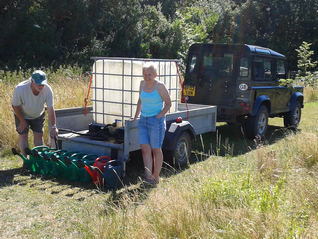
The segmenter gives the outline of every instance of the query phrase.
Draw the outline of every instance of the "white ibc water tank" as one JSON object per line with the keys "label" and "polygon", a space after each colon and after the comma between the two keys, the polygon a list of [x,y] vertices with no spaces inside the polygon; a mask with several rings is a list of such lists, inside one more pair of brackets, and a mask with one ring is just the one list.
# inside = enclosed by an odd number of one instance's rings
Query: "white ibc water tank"
{"label": "white ibc water tank", "polygon": [[[94,122],[105,125],[113,123],[116,120],[120,120],[119,127],[124,126],[124,121],[134,116],[139,95],[139,89],[140,81],[143,80],[142,71],[142,65],[146,62],[145,60],[131,59],[126,58],[122,60],[117,58],[113,59],[108,58],[102,59],[98,58],[94,63],[92,72],[93,76],[92,88],[93,92],[93,108]],[[175,61],[170,60],[152,61],[157,67],[157,79],[165,84],[170,94],[172,102],[172,106],[169,112],[175,112],[177,109],[179,85],[176,65]]]}

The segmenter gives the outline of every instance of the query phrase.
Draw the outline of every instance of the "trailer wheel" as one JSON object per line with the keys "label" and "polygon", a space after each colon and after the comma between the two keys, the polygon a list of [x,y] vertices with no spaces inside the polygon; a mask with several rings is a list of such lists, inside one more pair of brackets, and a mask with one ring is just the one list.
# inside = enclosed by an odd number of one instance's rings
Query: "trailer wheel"
{"label": "trailer wheel", "polygon": [[172,158],[174,166],[182,168],[186,166],[190,158],[192,147],[192,141],[190,136],[189,133],[184,131],[180,135],[176,140],[174,143],[172,153]]}
{"label": "trailer wheel", "polygon": [[261,137],[262,138],[266,133],[268,126],[268,111],[266,106],[262,105],[255,116],[249,116],[246,123],[245,128],[246,126],[246,131],[247,137],[253,139],[257,136]]}

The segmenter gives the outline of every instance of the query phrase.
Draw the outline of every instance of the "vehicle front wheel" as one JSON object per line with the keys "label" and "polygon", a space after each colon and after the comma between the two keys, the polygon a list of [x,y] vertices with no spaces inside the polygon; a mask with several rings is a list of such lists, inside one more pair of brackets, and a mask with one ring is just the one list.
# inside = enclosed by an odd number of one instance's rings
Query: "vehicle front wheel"
{"label": "vehicle front wheel", "polygon": [[301,105],[299,101],[298,100],[292,110],[288,111],[290,112],[285,113],[284,118],[284,126],[287,127],[297,128],[300,122],[301,116]]}
{"label": "vehicle front wheel", "polygon": [[253,139],[257,136],[261,137],[261,138],[266,134],[268,126],[268,111],[266,106],[262,105],[255,116],[249,116],[246,122],[245,128],[247,137]]}

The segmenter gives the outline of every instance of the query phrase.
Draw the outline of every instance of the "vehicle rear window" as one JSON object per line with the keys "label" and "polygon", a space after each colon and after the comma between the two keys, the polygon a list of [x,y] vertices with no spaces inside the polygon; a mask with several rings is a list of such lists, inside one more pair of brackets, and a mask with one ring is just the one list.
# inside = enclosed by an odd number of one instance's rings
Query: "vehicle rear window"
{"label": "vehicle rear window", "polygon": [[189,58],[188,65],[187,70],[188,68],[188,73],[196,73],[197,69],[196,65],[197,61],[197,56],[195,55],[190,55]]}
{"label": "vehicle rear window", "polygon": [[205,53],[203,57],[203,60],[201,68],[201,73],[205,75],[217,74],[218,75],[228,76],[232,75],[233,69],[233,54],[227,53]]}

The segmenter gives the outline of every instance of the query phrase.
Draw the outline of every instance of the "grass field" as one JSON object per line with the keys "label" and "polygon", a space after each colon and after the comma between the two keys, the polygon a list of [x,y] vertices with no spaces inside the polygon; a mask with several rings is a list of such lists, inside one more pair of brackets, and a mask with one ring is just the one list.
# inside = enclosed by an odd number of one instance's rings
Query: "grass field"
{"label": "grass field", "polygon": [[[16,137],[10,111],[11,96],[17,79],[12,84],[1,82],[1,101],[6,107],[1,109],[2,126],[0,162],[0,238],[158,238],[318,238],[318,180],[317,176],[318,148],[318,104],[315,100],[315,93],[310,99],[306,97],[306,103],[302,113],[302,119],[297,133],[284,129],[282,119],[270,119],[270,126],[264,142],[257,142],[245,139],[239,126],[230,126],[219,124],[216,132],[205,134],[194,143],[194,150],[191,163],[185,170],[176,170],[167,166],[163,169],[161,182],[157,188],[143,188],[136,178],[143,172],[139,153],[132,155],[132,159],[127,166],[128,176],[123,180],[124,185],[121,189],[110,192],[97,189],[94,185],[26,173],[21,170],[22,160],[10,153],[10,148],[16,145]],[[71,76],[79,78],[75,89],[73,80],[68,82],[65,76],[53,78],[52,86],[60,102],[68,102],[74,106],[82,106],[77,99],[86,97],[90,77],[68,72]],[[62,97],[71,97],[66,100]]]}

